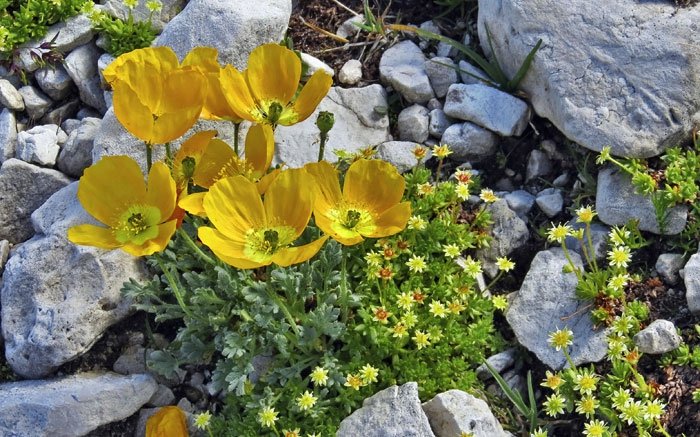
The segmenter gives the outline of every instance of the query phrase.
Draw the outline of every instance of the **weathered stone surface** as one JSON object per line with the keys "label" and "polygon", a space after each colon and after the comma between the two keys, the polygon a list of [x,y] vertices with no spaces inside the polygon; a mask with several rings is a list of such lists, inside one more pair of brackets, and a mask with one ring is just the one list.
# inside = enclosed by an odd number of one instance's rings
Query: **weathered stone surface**
{"label": "weathered stone surface", "polygon": [[[590,224],[590,237],[585,225],[577,220],[573,220],[570,224],[573,230],[584,229],[583,240],[586,247],[586,251],[590,253],[590,245],[592,245],[593,251],[593,255],[598,262],[602,260],[606,257],[608,245],[608,240],[610,229],[609,227],[599,223],[594,223]],[[565,239],[566,248],[577,253],[581,256],[584,263],[588,264],[579,240],[571,236]]]}
{"label": "weathered stone surface", "polygon": [[508,76],[512,77],[540,37],[544,42],[520,87],[530,96],[535,111],[541,116],[549,119],[570,139],[590,149],[598,151],[608,144],[616,155],[646,157],[658,154],[691,132],[691,117],[700,110],[700,57],[697,49],[700,45],[700,7],[678,9],[672,2],[584,0],[562,2],[557,0],[479,0],[478,17],[478,31],[482,47],[488,54],[490,50],[486,31],[490,31],[496,58]]}
{"label": "weathered stone surface", "polygon": [[25,110],[28,116],[32,119],[39,119],[50,108],[53,103],[53,101],[36,87],[28,85],[20,88],[18,92],[22,95],[25,106]]}
{"label": "weathered stone surface", "polygon": [[11,82],[5,79],[0,78],[0,104],[4,107],[13,111],[23,111],[25,107],[24,102],[22,96]]}
{"label": "weathered stone surface", "polygon": [[525,217],[530,211],[534,205],[535,201],[535,196],[528,192],[523,190],[517,190],[512,192],[505,195],[504,198],[507,202],[509,207],[521,217]]}
{"label": "weathered stone surface", "polygon": [[465,84],[486,83],[490,81],[487,74],[482,70],[477,67],[466,61],[460,61],[458,66],[460,71],[460,75],[463,83]]}
{"label": "weathered stone surface", "polygon": [[419,143],[421,143],[428,139],[429,132],[428,128],[429,122],[429,114],[427,109],[423,106],[416,104],[403,109],[398,116],[397,125],[398,127],[400,140],[405,141],[413,141]]}
{"label": "weathered stone surface", "polygon": [[9,437],[67,437],[82,436],[103,425],[124,419],[135,413],[156,392],[157,384],[150,375],[121,376],[113,374],[84,373],[59,379],[42,381],[25,381],[0,384],[0,434]]}
{"label": "weathered stone surface", "polygon": [[44,125],[37,126],[27,131],[18,132],[17,141],[16,157],[26,162],[33,163],[43,166],[53,166],[60,149],[58,144],[60,135],[65,140],[65,133],[61,131],[57,125]]}
{"label": "weathered stone surface", "polygon": [[674,285],[679,281],[679,271],[683,268],[684,258],[682,254],[665,253],[660,255],[659,256],[655,264],[656,271],[667,284]]}
{"label": "weathered stone surface", "polygon": [[391,86],[407,100],[412,103],[424,103],[430,100],[434,95],[425,67],[426,59],[420,48],[407,39],[395,45],[385,51],[380,60],[380,77],[383,83]]}
{"label": "weathered stone surface", "polygon": [[551,218],[562,212],[564,200],[561,191],[555,188],[548,188],[538,193],[535,201],[542,212],[544,212],[547,217]]}
{"label": "weathered stone surface", "polygon": [[101,119],[88,117],[83,119],[80,123],[79,127],[72,132],[63,146],[58,157],[57,164],[59,170],[74,178],[78,178],[82,176],[83,170],[92,164],[92,152],[94,139],[101,125]]}
{"label": "weathered stone surface", "polygon": [[683,272],[684,283],[686,288],[686,298],[689,309],[693,314],[700,314],[700,253],[693,254],[684,267]]}
{"label": "weathered stone surface", "polygon": [[61,64],[58,64],[53,66],[41,68],[35,72],[35,77],[40,88],[52,99],[58,101],[62,100],[73,92],[75,88],[74,83],[69,74]]}
{"label": "weathered stone surface", "polygon": [[453,152],[452,158],[456,160],[480,162],[487,159],[495,154],[497,143],[497,136],[488,130],[469,122],[460,123],[454,124],[447,128],[442,136],[441,143],[448,144]]}
{"label": "weathered stone surface", "polygon": [[103,0],[101,10],[114,17],[126,20],[131,15],[135,21],[150,21],[157,30],[162,30],[164,26],[180,12],[186,4],[187,0],[161,0],[162,7],[160,11],[156,13],[152,13],[146,6],[147,1],[139,1],[133,9],[129,9],[122,0]]}
{"label": "weathered stone surface", "polygon": [[[561,351],[557,351],[548,344],[548,337],[551,332],[566,328],[573,331],[573,343],[569,348],[570,356],[576,365],[598,361],[604,358],[607,350],[606,333],[603,329],[595,331],[588,311],[582,310],[588,303],[577,298],[575,289],[578,282],[574,273],[563,273],[562,269],[568,262],[561,248],[553,248],[536,254],[520,289],[515,295],[506,312],[506,318],[520,343],[534,354],[546,365],[554,369],[560,369],[566,365],[566,359]],[[577,267],[583,268],[579,254],[571,253],[571,258]]]}
{"label": "weathered stone surface", "polygon": [[14,244],[24,241],[31,237],[34,232],[30,220],[30,215],[48,199],[54,193],[70,183],[70,179],[57,171],[38,167],[13,158],[5,161],[0,168],[0,239],[5,239]]}
{"label": "weathered stone surface", "polygon": [[511,435],[503,430],[500,424],[491,411],[486,402],[460,390],[451,390],[439,394],[429,401],[423,404],[423,409],[428,418],[433,431],[437,437],[451,437],[463,435],[471,435],[475,437],[505,437]]}
{"label": "weathered stone surface", "polygon": [[301,59],[303,63],[307,68],[306,73],[302,78],[309,79],[317,70],[322,70],[332,77],[336,74],[333,69],[325,63],[319,59],[306,53],[301,53]]}
{"label": "weathered stone surface", "polygon": [[359,436],[368,437],[435,437],[430,427],[428,420],[423,411],[418,394],[417,384],[413,381],[400,386],[393,386],[383,390],[364,400],[363,407],[357,410],[342,421],[336,435],[338,437],[355,437]]}
{"label": "weathered stone surface", "polygon": [[429,124],[428,129],[430,135],[436,138],[441,138],[444,134],[447,129],[452,125],[454,121],[444,113],[443,109],[432,109],[429,114]]}
{"label": "weathered stone surface", "polygon": [[[403,141],[389,141],[379,145],[377,149],[377,156],[382,159],[389,162],[395,166],[400,173],[402,173],[410,170],[417,165],[418,162],[412,151],[416,147],[416,143]],[[429,153],[423,161],[427,160],[430,157]]]}
{"label": "weathered stone surface", "polygon": [[497,272],[497,268],[495,264],[497,258],[507,256],[527,243],[530,234],[527,225],[514,211],[509,208],[506,200],[500,199],[487,207],[492,219],[491,232],[493,238],[488,247],[478,250],[477,255],[482,262],[483,269],[489,276],[494,277]]}
{"label": "weathered stone surface", "polygon": [[248,54],[255,48],[261,44],[280,41],[284,35],[291,15],[291,0],[257,0],[254,7],[246,0],[190,0],[186,7],[166,25],[164,30],[154,42],[154,46],[170,46],[181,60],[193,47],[206,46],[217,48],[219,53],[219,61],[223,64],[231,64],[240,69],[246,66]]}
{"label": "weathered stone surface", "polygon": [[454,84],[449,87],[444,108],[446,114],[454,118],[471,122],[495,132],[503,136],[518,136],[522,134],[530,119],[530,113],[528,105],[520,99],[489,86],[482,84]]}
{"label": "weathered stone surface", "polygon": [[21,45],[18,52],[18,65],[25,71],[33,72],[41,66],[31,55],[32,50],[42,52],[36,49],[44,43],[52,41],[55,38],[53,42],[55,50],[60,53],[67,53],[82,45],[86,44],[91,41],[94,34],[91,20],[85,15],[81,14],[67,19],[50,27],[44,37],[39,40],[31,41]]}
{"label": "weathered stone surface", "polygon": [[107,109],[102,90],[100,77],[97,68],[97,62],[102,52],[92,43],[81,46],[74,50],[65,58],[64,65],[71,78],[78,87],[80,98],[84,103],[104,113]]}
{"label": "weathered stone surface", "polygon": [[[650,198],[636,193],[629,176],[613,167],[608,167],[601,170],[598,175],[596,201],[596,210],[601,221],[610,226],[623,225],[633,219],[639,219],[639,230],[652,232],[658,234],[662,233],[655,213],[655,209]],[[665,228],[662,234],[671,235],[680,233],[685,226],[687,218],[687,208],[684,204],[673,208],[668,211]]]}
{"label": "weathered stone surface", "polygon": [[77,98],[72,98],[56,108],[50,111],[42,117],[41,122],[43,124],[53,124],[57,125],[61,124],[65,120],[74,117],[80,106],[80,100]]}
{"label": "weathered stone surface", "polygon": [[375,108],[388,106],[386,92],[381,85],[372,85],[366,87],[345,89],[333,86],[327,96],[323,99],[314,113],[306,121],[287,127],[280,127],[275,134],[277,145],[275,153],[277,162],[283,162],[292,167],[299,167],[309,162],[315,162],[318,157],[318,129],[315,125],[315,121],[320,111],[329,111],[335,114],[335,125],[330,132],[324,155],[325,159],[331,161],[337,160],[332,150],[341,149],[352,152],[371,145],[376,145],[391,139],[387,114],[376,112]]}
{"label": "weathered stone surface", "polygon": [[17,139],[17,124],[14,112],[6,108],[4,108],[0,114],[0,164],[6,160],[15,156]]}
{"label": "weathered stone surface", "polygon": [[[491,356],[486,359],[486,363],[490,366],[499,374],[503,374],[503,372],[511,367],[515,362],[517,351],[515,348],[511,348]],[[492,375],[485,364],[481,364],[476,370],[477,375],[480,379],[485,380],[492,378]]]}
{"label": "weathered stone surface", "polygon": [[676,331],[675,325],[670,321],[661,319],[657,319],[635,335],[633,339],[640,352],[651,354],[662,354],[676,349],[682,343],[682,339]]}
{"label": "weathered stone surface", "polygon": [[525,182],[528,182],[536,178],[548,175],[552,170],[552,165],[551,161],[546,153],[540,150],[534,149],[530,154],[527,161]]}
{"label": "weathered stone surface", "polygon": [[445,57],[435,57],[427,61],[425,65],[426,72],[428,76],[436,97],[441,98],[445,97],[450,86],[451,85],[459,81],[458,75],[456,70],[457,66],[452,59]]}
{"label": "weathered stone surface", "polygon": [[2,327],[7,361],[16,373],[29,378],[40,378],[54,371],[57,367],[87,351],[109,326],[121,320],[132,312],[131,302],[121,295],[121,287],[130,277],[140,282],[148,278],[142,261],[119,250],[108,251],[87,246],[76,246],[65,239],[68,227],[85,223],[98,224],[82,208],[76,197],[78,183],[75,182],[57,193],[32,215],[33,225],[39,235],[22,245],[7,263],[2,290]]}

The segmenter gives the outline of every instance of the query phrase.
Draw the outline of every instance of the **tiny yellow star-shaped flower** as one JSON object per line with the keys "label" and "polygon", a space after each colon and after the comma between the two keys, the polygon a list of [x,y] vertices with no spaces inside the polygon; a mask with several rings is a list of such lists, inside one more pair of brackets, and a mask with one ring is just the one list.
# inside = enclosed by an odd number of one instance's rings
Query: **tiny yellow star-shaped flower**
{"label": "tiny yellow star-shaped flower", "polygon": [[470,195],[469,185],[464,183],[459,182],[455,187],[455,192],[457,196],[460,200],[464,201],[468,199]]}
{"label": "tiny yellow star-shaped flower", "polygon": [[503,295],[492,296],[492,303],[496,309],[503,311],[508,307],[508,302],[507,298]]}
{"label": "tiny yellow star-shaped flower", "polygon": [[373,320],[374,320],[380,323],[385,324],[387,323],[388,319],[392,314],[389,312],[383,307],[376,307],[373,311]]}
{"label": "tiny yellow star-shaped flower", "polygon": [[457,300],[453,300],[448,304],[448,308],[450,312],[454,314],[458,314],[465,309],[466,309],[465,305],[460,302]]}
{"label": "tiny yellow star-shaped flower", "polygon": [[311,373],[310,377],[312,382],[317,386],[325,386],[327,383],[329,378],[329,374],[328,370],[324,369],[324,368],[317,365]]}
{"label": "tiny yellow star-shaped flower", "polygon": [[419,330],[416,330],[414,335],[412,338],[416,344],[416,345],[419,350],[430,345],[430,337],[428,333],[425,333]]}
{"label": "tiny yellow star-shaped flower", "polygon": [[447,157],[451,154],[454,153],[450,149],[448,145],[444,144],[442,145],[434,145],[432,149],[433,155],[434,155],[439,159],[441,160]]}
{"label": "tiny yellow star-shaped flower", "polygon": [[514,269],[515,265],[513,261],[506,257],[499,257],[496,261],[496,265],[498,269],[502,271],[507,272]]}
{"label": "tiny yellow star-shaped flower", "polygon": [[410,229],[419,230],[417,231],[425,230],[427,226],[427,221],[424,219],[420,217],[416,216],[411,216],[408,221],[407,224],[407,228]]}
{"label": "tiny yellow star-shaped flower", "polygon": [[405,313],[400,322],[408,328],[414,327],[418,320],[418,317],[412,312],[409,312]]}
{"label": "tiny yellow star-shaped flower", "polygon": [[480,194],[480,196],[479,196],[481,200],[487,203],[491,203],[495,202],[499,199],[498,198],[491,189],[483,189]]}
{"label": "tiny yellow star-shaped flower", "polygon": [[461,249],[455,244],[446,244],[442,246],[443,251],[445,255],[446,256],[450,258],[455,258],[461,254]]}
{"label": "tiny yellow star-shaped flower", "polygon": [[315,405],[317,401],[317,397],[313,395],[314,394],[307,390],[303,394],[299,396],[296,400],[297,405],[301,411],[306,411],[310,409]]}
{"label": "tiny yellow star-shaped flower", "polygon": [[477,260],[474,260],[471,256],[467,256],[467,257],[463,262],[463,268],[468,275],[475,278],[482,273],[481,263]]}
{"label": "tiny yellow star-shaped flower", "polygon": [[363,382],[361,378],[359,376],[352,374],[348,374],[346,377],[346,381],[344,385],[348,387],[355,389],[353,390],[358,390],[363,386]]}
{"label": "tiny yellow star-shaped flower", "polygon": [[560,224],[556,226],[552,226],[548,232],[547,237],[549,242],[557,242],[561,243],[565,240],[567,236],[571,235],[572,229],[569,225],[564,225]]}
{"label": "tiny yellow star-shaped flower", "polygon": [[617,267],[626,268],[631,258],[631,252],[629,247],[623,246],[615,246],[612,250],[608,252],[608,260],[611,265]]}
{"label": "tiny yellow star-shaped flower", "polygon": [[405,264],[409,269],[409,271],[416,273],[421,273],[427,268],[427,264],[423,256],[413,255],[409,259]]}
{"label": "tiny yellow star-shaped flower", "polygon": [[608,428],[605,423],[601,420],[593,420],[585,424],[584,423],[584,428],[583,435],[587,437],[603,437],[608,430]]}
{"label": "tiny yellow star-shaped flower", "polygon": [[272,407],[264,407],[258,414],[258,421],[264,426],[269,428],[273,426],[278,419],[278,412]]}
{"label": "tiny yellow star-shaped flower", "polygon": [[412,307],[414,303],[412,294],[407,292],[403,292],[398,296],[397,300],[397,304],[401,309],[408,310]]}
{"label": "tiny yellow star-shaped flower", "polygon": [[392,333],[392,337],[397,338],[402,338],[406,336],[408,334],[407,329],[405,325],[401,323],[398,323],[391,328]]}
{"label": "tiny yellow star-shaped flower", "polygon": [[571,345],[573,341],[573,332],[568,329],[562,329],[552,332],[549,336],[549,344],[553,347],[558,351]]}
{"label": "tiny yellow star-shaped flower", "polygon": [[195,427],[201,430],[205,430],[210,426],[210,422],[212,417],[212,415],[209,411],[205,411],[201,413],[194,416],[194,423]]}
{"label": "tiny yellow star-shaped flower", "polygon": [[423,196],[427,196],[432,194],[435,192],[435,188],[431,183],[427,182],[417,185],[417,190],[419,195]]}
{"label": "tiny yellow star-shaped flower", "polygon": [[379,370],[375,368],[369,364],[367,364],[361,368],[359,373],[363,383],[365,384],[369,384],[373,382],[377,382],[377,378],[379,374]]}
{"label": "tiny yellow star-shaped flower", "polygon": [[291,430],[284,429],[282,432],[284,437],[300,437],[300,429],[298,428]]}
{"label": "tiny yellow star-shaped flower", "polygon": [[413,154],[415,158],[419,161],[423,160],[426,156],[428,151],[428,149],[420,145],[416,145],[412,151]]}
{"label": "tiny yellow star-shaped flower", "polygon": [[578,219],[581,223],[587,224],[591,223],[596,214],[596,213],[590,205],[589,206],[578,208],[576,212]]}
{"label": "tiny yellow star-shaped flower", "polygon": [[445,318],[448,313],[448,312],[444,304],[439,301],[433,300],[429,305],[429,312],[435,317],[441,318]]}
{"label": "tiny yellow star-shaped flower", "polygon": [[541,385],[549,388],[556,391],[564,382],[563,378],[561,377],[559,373],[553,373],[547,369],[545,376],[545,380]]}

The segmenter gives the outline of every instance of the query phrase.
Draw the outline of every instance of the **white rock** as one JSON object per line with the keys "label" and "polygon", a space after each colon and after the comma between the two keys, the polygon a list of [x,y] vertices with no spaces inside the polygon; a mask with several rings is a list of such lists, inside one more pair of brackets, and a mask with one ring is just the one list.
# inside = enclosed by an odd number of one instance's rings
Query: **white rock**
{"label": "white rock", "polygon": [[[606,224],[612,226],[624,225],[631,219],[639,219],[639,229],[657,234],[662,233],[656,217],[655,209],[650,198],[636,193],[635,189],[631,182],[630,177],[613,167],[607,167],[600,170],[598,175],[596,201],[596,209],[599,219]],[[684,204],[669,209],[663,234],[672,235],[680,233],[686,225],[687,215],[687,208]]]}
{"label": "white rock", "polygon": [[452,158],[458,160],[480,162],[494,155],[496,151],[497,139],[496,135],[488,130],[469,122],[460,123],[454,124],[447,128],[442,136],[441,143],[449,145],[453,152]]}
{"label": "white rock", "polygon": [[341,69],[338,74],[338,79],[341,84],[350,85],[354,85],[358,83],[362,78],[362,65],[360,61],[355,59],[350,59],[345,63]]}
{"label": "white rock", "polygon": [[6,108],[4,108],[0,113],[0,164],[6,160],[15,156],[17,139],[17,125],[14,112]]}
{"label": "white rock", "polygon": [[471,435],[475,437],[506,437],[510,435],[503,430],[500,424],[491,411],[486,402],[460,390],[449,390],[436,396],[421,406],[428,417],[431,427],[437,437],[451,437],[463,435]]}
{"label": "white rock", "polygon": [[425,67],[426,59],[420,48],[407,39],[395,45],[386,50],[380,60],[379,70],[382,83],[389,85],[411,103],[424,103],[430,100],[434,95]]}
{"label": "white rock", "polygon": [[429,124],[428,129],[430,135],[436,138],[442,138],[445,132],[454,122],[451,118],[446,115],[442,109],[432,109],[429,114]]}
{"label": "white rock", "polygon": [[683,269],[684,262],[684,258],[682,254],[665,253],[659,255],[655,264],[656,271],[667,284],[674,285],[679,281],[679,272],[682,267]]}
{"label": "white rock", "polygon": [[682,342],[682,338],[677,334],[675,325],[670,321],[661,319],[657,319],[651,323],[645,328],[636,334],[633,339],[640,352],[650,354],[661,354],[672,351],[679,347]]}
{"label": "white rock", "polygon": [[249,0],[190,0],[185,8],[166,25],[162,33],[154,42],[153,46],[170,46],[181,60],[193,47],[204,46],[218,48],[219,60],[222,64],[231,64],[240,69],[245,68],[249,53],[260,44],[280,41],[284,35],[291,15],[291,2],[287,0],[257,0],[252,8]]}
{"label": "white rock", "polygon": [[334,76],[334,70],[329,66],[319,59],[306,53],[301,53],[301,59],[303,63],[307,66],[307,69],[305,78],[310,78],[316,71],[320,70],[324,71],[331,76]]}
{"label": "white rock", "polygon": [[[400,173],[403,173],[410,170],[419,163],[413,153],[413,149],[416,147],[416,143],[412,142],[398,141],[389,141],[381,144],[377,147],[377,155],[379,158],[389,162],[395,166]],[[427,160],[428,156],[423,160],[423,161]]]}
{"label": "white rock", "polygon": [[46,114],[40,120],[42,124],[53,124],[58,125],[65,120],[74,116],[80,106],[80,100],[76,98],[72,98],[56,108],[50,111]]}
{"label": "white rock", "polygon": [[478,29],[482,48],[490,55],[487,33],[488,28],[496,57],[507,76],[512,77],[540,37],[544,42],[520,87],[530,96],[535,112],[548,119],[571,140],[589,149],[599,151],[604,146],[611,145],[613,154],[620,156],[650,157],[661,153],[666,147],[677,145],[682,138],[690,135],[693,115],[700,110],[700,57],[697,49],[700,45],[700,7],[679,9],[671,2],[587,0],[480,0],[478,11]]}
{"label": "white rock", "polygon": [[40,88],[53,100],[60,101],[72,93],[75,87],[73,81],[70,76],[62,65],[58,64],[53,66],[40,68],[34,75]]}
{"label": "white rock", "polygon": [[59,152],[59,135],[63,135],[63,139],[65,139],[65,135],[57,125],[44,125],[37,126],[27,131],[18,132],[17,141],[16,157],[26,162],[33,163],[43,166],[54,166]]}
{"label": "white rock", "polygon": [[522,218],[527,215],[534,205],[535,201],[535,196],[526,191],[522,190],[517,190],[505,195],[504,198],[507,202],[509,207],[518,214],[518,216]]}
{"label": "white rock", "polygon": [[12,83],[5,79],[0,79],[0,104],[4,107],[13,111],[23,111],[25,107],[24,102],[22,96],[15,87]]}
{"label": "white rock", "polygon": [[68,73],[77,86],[80,94],[80,99],[86,104],[94,108],[103,113],[107,110],[103,95],[103,91],[101,87],[101,82],[97,68],[97,62],[102,52],[92,43],[82,46],[72,51],[65,59],[64,64]]}
{"label": "white rock", "polygon": [[447,57],[434,57],[425,63],[426,72],[429,78],[432,87],[437,98],[441,98],[445,97],[451,84],[458,83],[459,80],[456,68],[457,67],[453,60]]}
{"label": "white rock", "polygon": [[74,178],[78,178],[82,175],[85,168],[89,167],[92,163],[92,152],[94,139],[101,125],[101,119],[88,117],[82,119],[78,128],[71,132],[61,150],[57,160],[57,166],[59,170]]}
{"label": "white rock", "polygon": [[485,84],[490,82],[488,75],[482,70],[477,67],[466,61],[462,60],[459,64],[460,75],[463,83],[466,84],[479,84],[477,83]]}
{"label": "white rock", "polygon": [[503,136],[518,136],[522,134],[530,119],[530,112],[527,104],[518,98],[483,84],[452,84],[447,94],[444,109],[446,114],[454,118],[471,122],[495,132]]}
{"label": "white rock", "polygon": [[123,20],[127,20],[130,14],[136,22],[149,21],[153,24],[154,28],[160,31],[167,23],[179,13],[186,4],[186,0],[160,0],[162,6],[160,11],[156,13],[152,13],[146,6],[147,1],[139,1],[133,9],[129,9],[122,0],[104,0],[101,10],[112,16]]}
{"label": "white rock", "polygon": [[493,222],[491,231],[493,238],[488,247],[478,250],[477,255],[482,264],[485,273],[494,278],[498,271],[496,264],[497,258],[503,257],[508,255],[527,244],[530,234],[527,225],[514,211],[510,209],[506,200],[500,199],[499,200],[487,206],[487,211],[491,214]]}
{"label": "white rock", "polygon": [[40,381],[25,381],[0,384],[0,434],[6,436],[63,437],[82,436],[103,425],[122,420],[130,416],[146,403],[156,390],[157,384],[150,375],[119,376],[114,374],[84,373],[59,379]]}
{"label": "white rock", "polygon": [[695,315],[700,314],[700,253],[696,253],[690,257],[683,270],[683,274],[684,284],[686,288],[686,302],[687,300],[689,310]]}
{"label": "white rock", "polygon": [[552,170],[552,165],[551,161],[545,152],[536,149],[531,151],[527,161],[525,182],[528,182],[536,178],[548,175]]}
{"label": "white rock", "polygon": [[46,113],[53,103],[51,99],[34,86],[27,85],[19,89],[18,92],[22,95],[25,106],[25,110],[28,116],[32,119],[37,120]]}
{"label": "white rock", "polygon": [[549,188],[538,193],[535,201],[538,206],[550,219],[562,212],[564,200],[560,190],[553,188]]}
{"label": "white rock", "polygon": [[[486,359],[486,363],[495,371],[500,375],[502,375],[504,371],[510,368],[515,362],[517,351],[514,347],[491,356]],[[491,379],[492,375],[485,364],[481,364],[476,370],[477,375],[480,379],[485,380]]]}
{"label": "white rock", "polygon": [[336,35],[346,39],[351,37],[360,32],[360,28],[352,23],[362,24],[365,18],[361,15],[356,15],[349,18],[340,25],[336,31]]}
{"label": "white rock", "polygon": [[287,127],[280,127],[275,134],[277,145],[275,153],[277,162],[283,162],[292,167],[300,167],[309,162],[315,162],[318,157],[318,129],[315,125],[315,121],[320,111],[329,111],[335,114],[335,124],[329,135],[324,154],[325,159],[331,161],[337,160],[333,151],[339,149],[354,152],[371,145],[375,145],[391,140],[388,117],[385,112],[379,112],[374,108],[388,108],[386,90],[380,85],[376,84],[367,87],[346,89],[338,87],[332,87],[327,96],[323,99],[314,113],[306,121]]}
{"label": "white rock", "polygon": [[427,140],[429,133],[428,129],[429,121],[429,114],[427,109],[420,105],[415,104],[404,109],[399,113],[397,123],[399,135],[401,141],[412,141],[421,143]]}

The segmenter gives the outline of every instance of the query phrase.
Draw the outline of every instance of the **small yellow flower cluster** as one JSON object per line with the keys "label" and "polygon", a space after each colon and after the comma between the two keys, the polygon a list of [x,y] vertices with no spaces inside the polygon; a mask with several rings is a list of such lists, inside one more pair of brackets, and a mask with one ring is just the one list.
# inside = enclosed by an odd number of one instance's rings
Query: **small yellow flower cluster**
{"label": "small yellow flower cluster", "polygon": [[358,391],[362,387],[378,381],[379,370],[369,364],[367,364],[361,368],[360,371],[356,374],[351,373],[346,376],[346,381],[344,385]]}

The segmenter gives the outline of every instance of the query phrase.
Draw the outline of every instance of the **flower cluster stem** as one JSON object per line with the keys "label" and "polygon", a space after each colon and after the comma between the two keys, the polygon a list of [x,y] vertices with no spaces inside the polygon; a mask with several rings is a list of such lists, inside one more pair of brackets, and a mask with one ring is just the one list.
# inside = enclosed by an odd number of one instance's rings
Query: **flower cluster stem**
{"label": "flower cluster stem", "polygon": [[279,307],[297,338],[301,336],[296,322],[289,309],[272,287],[271,282],[272,274],[271,276],[272,270],[271,269],[267,271],[266,285],[268,286],[266,288],[269,296],[274,303]]}
{"label": "flower cluster stem", "polygon": [[340,294],[341,294],[340,298],[342,314],[342,318],[343,322],[347,322],[349,316],[348,305],[348,297],[347,274],[347,256],[345,248],[341,246],[341,261]]}
{"label": "flower cluster stem", "polygon": [[155,257],[157,263],[159,267],[163,272],[170,287],[179,305],[183,311],[188,317],[192,318],[193,316],[191,312],[185,302],[182,293],[176,280],[167,266],[163,262],[160,257]]}
{"label": "flower cluster stem", "polygon": [[320,142],[319,147],[318,162],[322,161],[324,157],[325,146],[328,138],[328,133],[321,132],[320,135]]}
{"label": "flower cluster stem", "polygon": [[218,264],[216,261],[202,251],[202,250],[182,228],[179,228],[177,231],[179,235],[185,242],[197,255],[200,259],[209,264],[213,266],[217,266]]}

